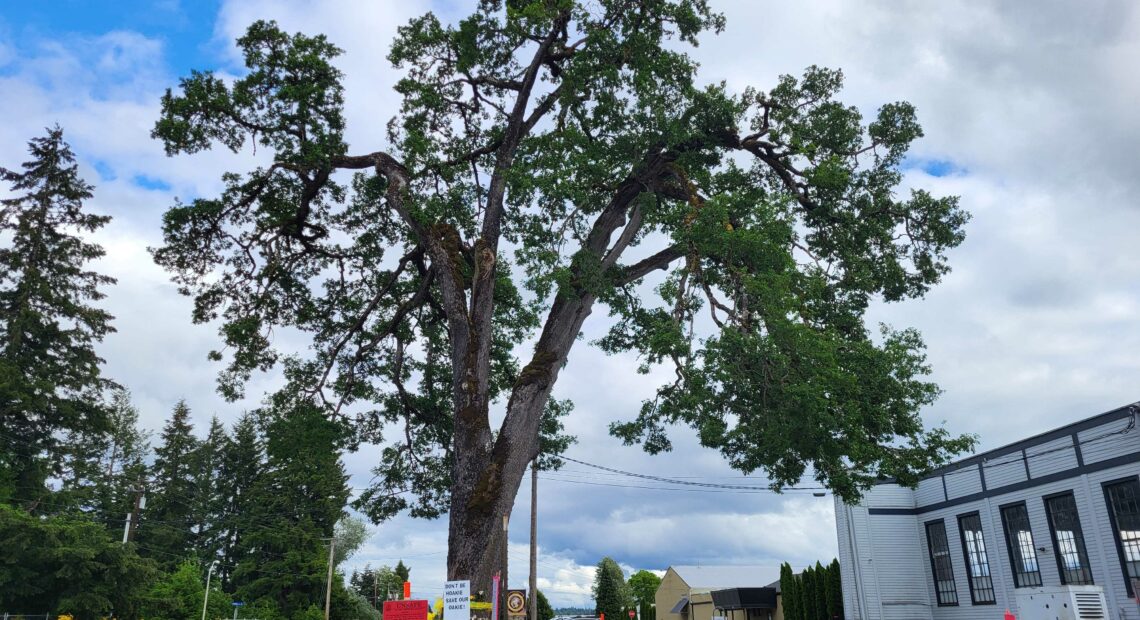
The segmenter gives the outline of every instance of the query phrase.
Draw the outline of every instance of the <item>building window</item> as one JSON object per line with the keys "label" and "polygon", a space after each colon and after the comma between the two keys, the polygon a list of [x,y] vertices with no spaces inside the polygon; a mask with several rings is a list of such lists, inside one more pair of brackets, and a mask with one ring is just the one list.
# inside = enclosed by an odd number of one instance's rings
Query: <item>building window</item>
{"label": "building window", "polygon": [[1054,544],[1054,549],[1062,584],[1091,585],[1093,581],[1074,497],[1072,493],[1059,495],[1045,498],[1045,505]]}
{"label": "building window", "polygon": [[1027,509],[1024,503],[1002,507],[1001,514],[1009,555],[1012,560],[1015,587],[1037,587],[1042,585],[1033,537],[1028,517]]}
{"label": "building window", "polygon": [[926,523],[926,531],[933,577],[936,589],[937,601],[940,606],[947,606],[958,605],[958,599],[954,579],[949,547],[943,520]]}
{"label": "building window", "polygon": [[971,595],[971,599],[974,604],[992,604],[996,602],[985,543],[979,513],[974,513],[958,516],[958,522],[962,543]]}
{"label": "building window", "polygon": [[1132,479],[1124,481],[1106,484],[1104,488],[1108,510],[1112,520],[1112,527],[1123,567],[1126,587],[1130,596],[1137,596],[1131,580],[1140,579],[1140,481]]}

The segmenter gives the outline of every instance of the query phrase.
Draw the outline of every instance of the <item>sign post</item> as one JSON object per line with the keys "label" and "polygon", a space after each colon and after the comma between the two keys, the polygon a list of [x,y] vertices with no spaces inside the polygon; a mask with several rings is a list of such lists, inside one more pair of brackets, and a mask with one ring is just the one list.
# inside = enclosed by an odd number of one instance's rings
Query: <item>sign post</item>
{"label": "sign post", "polygon": [[470,620],[470,580],[458,580],[445,582],[444,595],[443,620]]}
{"label": "sign post", "polygon": [[234,608],[234,617],[233,615],[234,620],[236,620],[239,607],[243,606],[245,602],[239,601],[234,601],[232,604]]}
{"label": "sign post", "polygon": [[499,620],[499,600],[500,578],[500,574],[496,573],[492,579],[492,609],[491,620]]}
{"label": "sign post", "polygon": [[526,620],[526,590],[508,590],[506,598],[506,607],[508,620]]}
{"label": "sign post", "polygon": [[428,615],[428,601],[424,600],[403,600],[401,601],[385,601],[383,605],[383,617],[387,620],[426,620]]}

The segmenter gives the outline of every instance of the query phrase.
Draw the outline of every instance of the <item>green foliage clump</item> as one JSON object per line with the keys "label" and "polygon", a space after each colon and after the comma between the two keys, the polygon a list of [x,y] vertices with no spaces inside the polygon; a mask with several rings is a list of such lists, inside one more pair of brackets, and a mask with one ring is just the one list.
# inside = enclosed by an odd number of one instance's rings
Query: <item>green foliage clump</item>
{"label": "green foliage clump", "polygon": [[541,590],[536,591],[537,597],[536,609],[537,613],[537,620],[553,620],[556,614],[545,595]]}
{"label": "green foliage clump", "polygon": [[596,616],[603,614],[610,620],[621,620],[626,612],[633,607],[633,597],[620,566],[611,558],[605,557],[598,563],[592,588],[592,593],[595,603],[595,608],[594,612]]}
{"label": "green foliage clump", "polygon": [[69,613],[79,620],[93,620],[105,616],[113,610],[126,619],[138,616],[140,602],[148,586],[158,575],[153,563],[137,556],[132,548],[112,539],[104,526],[80,515],[32,516],[21,509],[0,504],[0,546],[3,550],[4,561],[0,563],[0,608],[19,610],[52,610],[60,614]]}
{"label": "green foliage clump", "polygon": [[824,566],[817,561],[814,567],[809,566],[799,574],[795,574],[787,563],[781,565],[780,577],[781,599],[785,620],[830,620],[843,618],[843,608],[840,567],[836,558],[829,565]]}

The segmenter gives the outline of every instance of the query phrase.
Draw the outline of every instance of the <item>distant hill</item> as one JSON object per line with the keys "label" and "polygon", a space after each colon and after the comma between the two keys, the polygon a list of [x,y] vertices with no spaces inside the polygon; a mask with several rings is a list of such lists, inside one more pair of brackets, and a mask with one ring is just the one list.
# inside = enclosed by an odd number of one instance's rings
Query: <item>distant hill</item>
{"label": "distant hill", "polygon": [[594,610],[590,608],[564,607],[566,608],[555,608],[554,612],[556,616],[578,616],[580,615],[593,616]]}

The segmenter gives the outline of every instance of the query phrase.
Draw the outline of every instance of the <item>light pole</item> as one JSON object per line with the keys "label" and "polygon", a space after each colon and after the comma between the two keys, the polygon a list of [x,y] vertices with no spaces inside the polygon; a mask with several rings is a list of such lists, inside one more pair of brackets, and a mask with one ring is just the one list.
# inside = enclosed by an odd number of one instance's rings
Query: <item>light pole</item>
{"label": "light pole", "polygon": [[215,559],[211,564],[208,570],[207,578],[202,611],[202,620],[205,620],[206,616],[208,599],[210,588],[210,584],[212,573],[217,565],[217,561]]}

